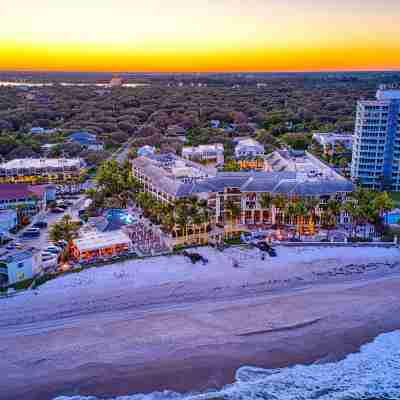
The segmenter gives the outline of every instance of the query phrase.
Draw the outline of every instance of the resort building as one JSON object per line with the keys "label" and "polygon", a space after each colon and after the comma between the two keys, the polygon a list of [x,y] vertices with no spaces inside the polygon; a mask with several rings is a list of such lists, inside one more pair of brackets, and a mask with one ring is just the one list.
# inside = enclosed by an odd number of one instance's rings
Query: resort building
{"label": "resort building", "polygon": [[25,184],[0,184],[0,210],[16,210],[19,218],[29,217],[45,209],[47,204],[46,195],[46,185],[32,186]]}
{"label": "resort building", "polygon": [[133,174],[143,186],[143,190],[153,195],[159,201],[172,204],[178,199],[189,195],[195,183],[216,175],[216,170],[212,168],[207,168],[202,165],[180,157],[172,153],[165,154],[157,154],[147,157],[138,157],[132,161]]}
{"label": "resort building", "polygon": [[223,144],[218,143],[216,144],[183,147],[182,152],[182,157],[190,160],[207,164],[208,163],[212,163],[220,165],[223,165],[224,161],[224,148]]}
{"label": "resort building", "polygon": [[351,151],[353,147],[354,136],[351,134],[339,133],[332,132],[328,133],[313,133],[313,140],[320,144],[323,148],[324,153],[329,153],[330,151],[333,155],[338,146],[341,146],[347,150]]}
{"label": "resort building", "polygon": [[246,138],[244,139],[239,139],[235,147],[235,156],[239,166],[241,170],[257,170],[262,171],[264,168],[264,147],[260,143],[255,140],[251,138]]}
{"label": "resort building", "polygon": [[351,176],[353,180],[358,180],[366,187],[377,190],[387,189],[394,191],[400,191],[400,86],[390,85],[381,85],[376,94],[376,100],[362,100],[357,103],[357,111],[354,137],[353,154],[351,168]]}
{"label": "resort building", "polygon": [[[207,200],[209,207],[215,212],[215,223],[225,225],[232,224],[232,206],[238,211],[235,220],[235,225],[246,227],[257,225],[280,225],[295,224],[297,216],[287,214],[286,208],[289,203],[294,204],[300,200],[313,201],[314,205],[303,218],[303,225],[318,225],[322,220],[329,199],[335,199],[343,203],[353,190],[353,184],[338,174],[330,175],[309,174],[298,172],[254,172],[219,173],[216,177],[208,179],[197,184],[191,193],[195,193],[201,198]],[[349,223],[348,217],[344,212],[338,218],[339,223]],[[278,204],[273,201],[277,197],[283,198],[283,204]]]}
{"label": "resort building", "polygon": [[69,183],[79,179],[84,172],[85,162],[79,158],[73,158],[69,159],[63,158],[58,159],[48,158],[37,159],[29,158],[25,159],[16,159],[0,164],[0,183],[28,183],[32,184],[52,182],[55,183]]}
{"label": "resort building", "polygon": [[74,239],[70,248],[70,254],[77,262],[90,261],[99,258],[104,258],[116,256],[129,252],[132,248],[132,240],[121,230],[112,231],[99,233],[94,231],[87,234],[83,238]]}
{"label": "resort building", "polygon": [[21,281],[31,279],[37,275],[41,270],[41,258],[40,251],[33,249],[28,250],[18,251],[7,251],[0,254],[0,280],[3,285],[11,285]]}

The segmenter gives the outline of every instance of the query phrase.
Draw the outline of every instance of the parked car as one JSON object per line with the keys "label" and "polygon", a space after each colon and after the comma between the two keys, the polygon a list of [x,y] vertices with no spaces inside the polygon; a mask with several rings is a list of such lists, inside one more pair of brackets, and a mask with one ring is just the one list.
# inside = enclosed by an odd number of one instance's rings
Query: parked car
{"label": "parked car", "polygon": [[41,229],[46,228],[47,228],[48,225],[47,222],[43,221],[39,221],[35,223],[34,222],[33,227]]}
{"label": "parked car", "polygon": [[59,240],[61,241],[53,242],[53,245],[61,249],[65,249],[68,245],[68,242],[64,240]]}
{"label": "parked car", "polygon": [[57,213],[61,214],[59,213],[64,213],[65,210],[64,209],[59,207],[54,207],[56,208],[52,208],[51,211],[53,213]]}
{"label": "parked car", "polygon": [[59,247],[57,246],[52,245],[48,246],[45,250],[46,251],[54,254],[58,254],[62,252],[62,249]]}
{"label": "parked car", "polygon": [[27,239],[33,238],[40,237],[40,230],[34,231],[36,230],[28,230],[24,232],[23,231],[22,238]]}

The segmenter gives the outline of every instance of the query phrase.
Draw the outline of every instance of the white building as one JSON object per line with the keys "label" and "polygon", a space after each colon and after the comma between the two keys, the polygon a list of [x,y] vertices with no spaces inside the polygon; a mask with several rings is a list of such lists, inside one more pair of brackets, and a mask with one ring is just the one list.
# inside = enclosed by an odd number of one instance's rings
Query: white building
{"label": "white building", "polygon": [[0,232],[3,232],[7,233],[17,226],[18,222],[18,220],[16,210],[12,209],[0,209]]}
{"label": "white building", "polygon": [[149,156],[155,154],[156,150],[156,149],[154,146],[147,145],[140,147],[137,151],[137,155],[140,156],[144,157]]}
{"label": "white building", "polygon": [[224,148],[223,144],[218,143],[216,144],[204,145],[183,147],[182,152],[182,157],[190,160],[197,161],[214,162],[217,164],[224,164]]}
{"label": "white building", "polygon": [[351,170],[351,176],[353,180],[359,180],[366,187],[373,189],[380,190],[384,188],[393,191],[400,191],[400,86],[388,85],[381,85],[376,94],[376,100],[362,100],[357,103],[357,113],[355,127],[353,151]]}
{"label": "white building", "polygon": [[328,133],[313,133],[313,139],[322,146],[325,152],[330,146],[334,151],[335,145],[339,144],[343,145],[346,149],[351,150],[353,146],[354,136],[350,134],[345,134],[339,133],[332,132]]}
{"label": "white building", "polygon": [[0,255],[0,274],[3,277],[6,284],[11,285],[21,281],[31,279],[41,271],[41,259],[40,252],[37,250],[31,249],[29,250],[6,252]]}
{"label": "white building", "polygon": [[121,230],[105,232],[96,232],[92,231],[81,238],[74,239],[70,250],[73,257],[76,261],[89,261],[99,257],[103,258],[106,257],[110,257],[130,251],[132,248],[132,242],[128,235]]}
{"label": "white building", "polygon": [[235,154],[236,158],[251,157],[258,157],[264,155],[264,146],[262,145],[257,141],[251,138],[247,138],[241,140],[239,139],[235,148]]}
{"label": "white building", "polygon": [[215,176],[217,172],[215,168],[207,167],[189,160],[180,157],[172,153],[158,154],[147,157],[138,157],[132,161],[133,174],[143,186],[143,191],[151,194],[159,201],[166,203],[172,203],[178,199],[189,195],[195,183],[210,177]]}

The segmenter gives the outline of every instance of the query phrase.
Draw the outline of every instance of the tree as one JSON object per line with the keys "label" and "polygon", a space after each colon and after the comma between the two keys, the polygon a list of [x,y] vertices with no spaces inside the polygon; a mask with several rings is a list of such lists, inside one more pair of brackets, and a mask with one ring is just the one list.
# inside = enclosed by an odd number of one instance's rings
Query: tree
{"label": "tree", "polygon": [[70,245],[73,239],[77,237],[80,226],[78,222],[72,221],[72,217],[68,214],[65,214],[60,221],[52,225],[49,232],[49,237],[53,242],[57,242],[63,240],[68,242],[67,252]]}
{"label": "tree", "polygon": [[[272,202],[273,206],[280,212],[282,213],[286,206],[287,202],[286,196],[279,194],[274,197],[273,196]],[[284,221],[279,221],[282,222]]]}
{"label": "tree", "polygon": [[300,240],[304,229],[304,220],[305,218],[308,214],[308,210],[304,202],[300,201],[295,204],[295,214],[297,218],[297,228]]}
{"label": "tree", "polygon": [[262,193],[259,201],[261,208],[265,210],[270,209],[270,208],[272,204],[272,199],[273,199],[270,193]]}
{"label": "tree", "polygon": [[235,224],[236,226],[237,220],[241,214],[241,209],[240,205],[239,205],[231,199],[228,199],[225,203],[225,211],[229,213],[230,217],[231,230],[232,228],[232,231]]}
{"label": "tree", "polygon": [[330,230],[334,228],[335,227],[337,223],[337,219],[341,212],[342,208],[342,206],[340,202],[334,199],[330,199],[327,204],[326,212],[327,216],[327,240],[329,240],[330,234]]}
{"label": "tree", "polygon": [[238,164],[235,160],[228,160],[224,165],[223,170],[226,172],[236,172],[240,171],[240,168]]}

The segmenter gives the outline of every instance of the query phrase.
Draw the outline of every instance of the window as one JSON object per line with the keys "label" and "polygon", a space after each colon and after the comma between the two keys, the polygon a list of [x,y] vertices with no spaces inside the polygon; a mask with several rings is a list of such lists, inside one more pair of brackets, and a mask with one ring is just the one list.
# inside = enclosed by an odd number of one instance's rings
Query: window
{"label": "window", "polygon": [[24,262],[20,262],[17,264],[17,268],[19,269],[24,267]]}

